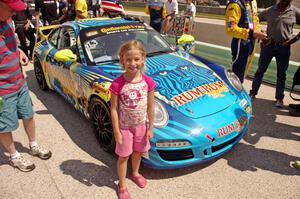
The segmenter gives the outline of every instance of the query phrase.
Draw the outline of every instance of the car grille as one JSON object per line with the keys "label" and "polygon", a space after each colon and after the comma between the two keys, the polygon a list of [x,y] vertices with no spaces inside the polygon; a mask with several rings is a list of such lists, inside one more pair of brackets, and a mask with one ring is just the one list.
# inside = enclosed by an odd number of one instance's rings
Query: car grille
{"label": "car grille", "polygon": [[172,151],[166,150],[159,150],[157,151],[160,156],[163,160],[170,161],[184,160],[189,159],[194,157],[192,150],[193,149],[185,149],[181,150],[170,150]]}

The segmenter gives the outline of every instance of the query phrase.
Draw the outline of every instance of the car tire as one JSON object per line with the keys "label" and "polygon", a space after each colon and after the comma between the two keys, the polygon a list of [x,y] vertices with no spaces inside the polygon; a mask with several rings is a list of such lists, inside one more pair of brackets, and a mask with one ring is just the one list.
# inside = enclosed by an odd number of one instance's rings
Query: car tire
{"label": "car tire", "polygon": [[34,71],[37,82],[41,90],[45,91],[49,90],[49,88],[46,81],[42,67],[40,62],[35,56],[34,59]]}
{"label": "car tire", "polygon": [[102,148],[107,152],[113,153],[115,149],[115,141],[113,133],[113,129],[112,124],[110,110],[108,106],[100,99],[98,97],[94,97],[91,101],[89,105],[89,111],[90,117],[94,127],[94,131],[99,142]]}

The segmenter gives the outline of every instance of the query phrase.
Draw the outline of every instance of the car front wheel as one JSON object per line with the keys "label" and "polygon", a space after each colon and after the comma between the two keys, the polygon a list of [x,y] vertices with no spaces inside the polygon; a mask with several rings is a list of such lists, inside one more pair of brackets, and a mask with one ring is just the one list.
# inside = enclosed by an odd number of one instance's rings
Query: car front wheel
{"label": "car front wheel", "polygon": [[45,91],[50,89],[49,88],[46,82],[46,81],[42,68],[40,61],[35,57],[34,58],[34,70],[36,79],[40,88],[41,89]]}
{"label": "car front wheel", "polygon": [[90,116],[94,127],[95,133],[100,144],[106,152],[114,152],[115,146],[115,142],[113,132],[111,117],[109,108],[108,107],[103,101],[98,98],[93,98],[90,103],[89,109],[90,111]]}

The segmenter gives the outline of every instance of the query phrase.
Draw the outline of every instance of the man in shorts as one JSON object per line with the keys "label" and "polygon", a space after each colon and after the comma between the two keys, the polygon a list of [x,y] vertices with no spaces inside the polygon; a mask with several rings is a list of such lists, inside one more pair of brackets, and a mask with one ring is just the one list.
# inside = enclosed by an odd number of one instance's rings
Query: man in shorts
{"label": "man in shorts", "polygon": [[165,18],[163,23],[162,34],[165,34],[170,30],[171,26],[171,22],[174,17],[178,14],[178,4],[177,0],[167,0],[165,4],[166,6],[166,10],[167,14]]}
{"label": "man in shorts", "polygon": [[20,0],[0,0],[0,78],[0,98],[1,103],[0,112],[0,140],[9,157],[9,164],[25,172],[33,170],[36,166],[25,158],[16,150],[12,135],[12,131],[15,131],[19,127],[18,119],[22,119],[24,128],[27,134],[29,141],[29,153],[42,159],[49,159],[51,156],[51,152],[43,149],[38,145],[36,140],[35,123],[33,116],[32,102],[29,93],[28,87],[24,76],[22,72],[21,65],[28,65],[28,59],[24,52],[17,47],[14,28],[11,17],[18,11],[26,10],[26,4]]}

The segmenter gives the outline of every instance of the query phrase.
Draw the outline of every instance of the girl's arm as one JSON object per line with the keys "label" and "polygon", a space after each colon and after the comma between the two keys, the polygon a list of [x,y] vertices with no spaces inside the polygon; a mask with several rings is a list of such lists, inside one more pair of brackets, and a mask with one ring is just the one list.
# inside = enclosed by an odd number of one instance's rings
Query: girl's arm
{"label": "girl's arm", "polygon": [[113,129],[115,140],[118,144],[122,144],[123,139],[122,138],[122,134],[120,132],[119,125],[118,110],[117,112],[118,106],[118,96],[112,93],[111,94],[111,114]]}
{"label": "girl's arm", "polygon": [[148,93],[148,97],[147,110],[148,115],[149,125],[147,132],[147,135],[149,139],[153,137],[154,120],[154,91],[152,91]]}

